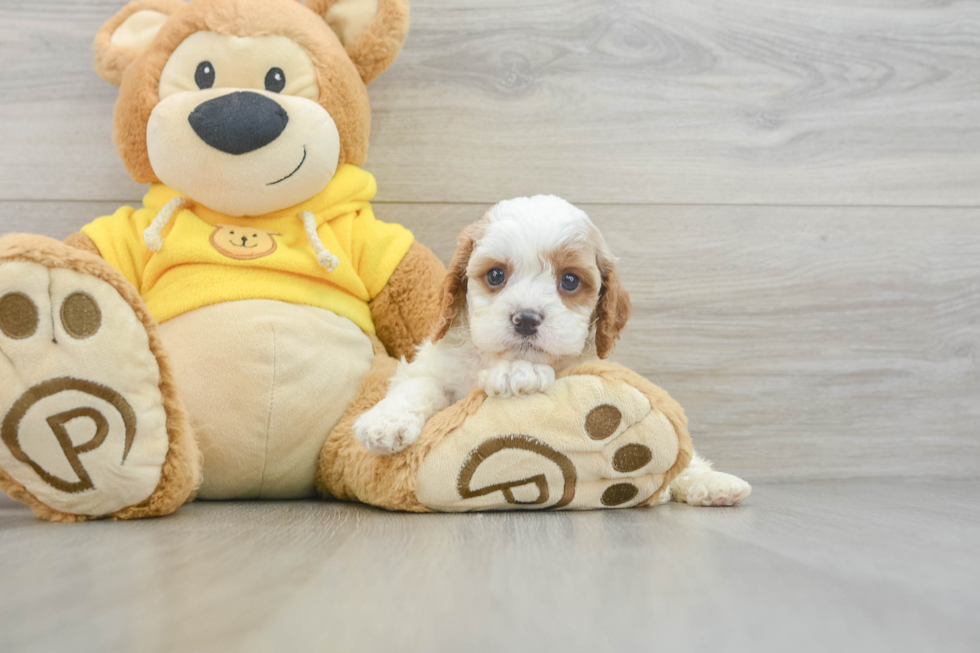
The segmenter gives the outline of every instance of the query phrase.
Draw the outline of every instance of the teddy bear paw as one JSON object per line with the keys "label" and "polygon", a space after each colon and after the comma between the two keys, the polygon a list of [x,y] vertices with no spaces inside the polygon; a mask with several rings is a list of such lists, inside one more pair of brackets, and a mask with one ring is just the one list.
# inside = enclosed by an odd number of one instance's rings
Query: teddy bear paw
{"label": "teddy bear paw", "polygon": [[41,510],[46,517],[64,519],[74,516],[101,517],[146,500],[158,486],[169,449],[166,411],[160,387],[161,371],[150,346],[147,330],[124,298],[108,282],[70,269],[46,267],[26,260],[0,263],[0,435],[0,479],[9,493],[38,509],[38,502],[68,517]]}
{"label": "teddy bear paw", "polygon": [[685,456],[689,440],[682,436],[661,407],[680,415],[680,409],[655,386],[618,366],[601,365],[596,368],[603,376],[583,373],[561,377],[545,391],[518,398],[489,397],[477,409],[465,408],[468,416],[427,455],[419,469],[416,497],[423,506],[438,511],[623,508],[657,502]]}

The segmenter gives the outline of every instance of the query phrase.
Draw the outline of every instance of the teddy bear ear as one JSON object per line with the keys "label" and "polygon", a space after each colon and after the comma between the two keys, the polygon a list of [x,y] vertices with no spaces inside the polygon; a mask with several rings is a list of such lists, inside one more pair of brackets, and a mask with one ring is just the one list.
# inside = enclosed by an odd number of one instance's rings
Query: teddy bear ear
{"label": "teddy bear ear", "polygon": [[147,49],[159,31],[172,14],[185,3],[180,0],[137,0],[128,4],[104,24],[97,34],[94,44],[95,52],[94,66],[98,74],[105,80],[117,86],[121,84],[124,71],[141,53]]}
{"label": "teddy bear ear", "polygon": [[406,0],[306,0],[306,6],[322,17],[335,33],[357,68],[364,83],[369,83],[382,73],[394,60],[400,51],[409,29],[409,8]]}

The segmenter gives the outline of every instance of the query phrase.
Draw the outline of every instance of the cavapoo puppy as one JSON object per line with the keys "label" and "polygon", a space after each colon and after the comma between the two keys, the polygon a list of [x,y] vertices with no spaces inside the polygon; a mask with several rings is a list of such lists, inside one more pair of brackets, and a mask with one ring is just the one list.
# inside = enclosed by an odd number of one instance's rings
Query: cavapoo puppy
{"label": "cavapoo puppy", "polygon": [[[443,290],[442,318],[431,340],[423,342],[411,364],[402,359],[384,399],[354,422],[355,437],[369,450],[380,455],[394,454],[415,442],[428,418],[466,395],[477,384],[490,396],[518,395],[546,390],[555,380],[555,372],[589,359],[608,357],[630,315],[630,298],[620,285],[610,248],[586,213],[558,197],[539,195],[503,201],[462,232]],[[753,487],[738,477],[711,469],[711,463],[695,453],[689,466],[674,479],[659,501],[675,500],[698,506],[732,506],[751,494]]]}
{"label": "cavapoo puppy", "polygon": [[618,283],[612,254],[597,228],[583,211],[555,196],[533,196],[503,201],[495,206],[481,219],[462,231],[443,291],[442,320],[431,340],[424,341],[411,364],[402,360],[384,399],[358,419],[354,427],[356,438],[375,454],[393,454],[415,442],[427,418],[467,395],[476,384],[490,396],[506,396],[545,391],[554,381],[556,372],[590,358],[607,357],[630,315],[630,298]]}
{"label": "cavapoo puppy", "polygon": [[[355,437],[369,450],[382,456],[397,453],[416,441],[429,417],[467,395],[474,386],[481,386],[489,396],[509,396],[544,391],[554,382],[557,371],[591,359],[608,357],[629,317],[632,308],[627,292],[620,286],[612,255],[600,232],[583,211],[556,196],[536,196],[502,201],[483,217],[463,230],[443,289],[442,318],[432,338],[421,344],[412,363],[401,360],[385,398],[354,422]],[[735,505],[750,494],[752,486],[736,476],[713,470],[710,462],[695,454],[688,468],[673,480],[659,500],[673,499],[695,505]]]}

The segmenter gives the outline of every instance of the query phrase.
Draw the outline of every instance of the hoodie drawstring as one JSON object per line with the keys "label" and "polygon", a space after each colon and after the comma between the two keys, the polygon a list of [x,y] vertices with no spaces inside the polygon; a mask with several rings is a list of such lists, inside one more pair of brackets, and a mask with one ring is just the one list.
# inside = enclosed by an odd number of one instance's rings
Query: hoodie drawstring
{"label": "hoodie drawstring", "polygon": [[316,254],[317,262],[329,272],[333,272],[340,263],[339,259],[334,255],[324,246],[317,233],[317,228],[316,219],[313,213],[309,211],[302,211],[297,215],[303,222],[307,238]]}
{"label": "hoodie drawstring", "polygon": [[144,241],[147,247],[150,251],[157,252],[161,250],[163,243],[162,231],[173,216],[181,210],[189,206],[193,203],[186,198],[178,196],[168,201],[158,213],[149,226],[143,232]]}
{"label": "hoodie drawstring", "polygon": [[[178,196],[168,201],[158,213],[151,223],[143,232],[144,241],[147,248],[153,252],[158,252],[162,249],[163,243],[162,231],[177,212],[192,206],[193,202],[186,198]],[[317,227],[315,215],[309,211],[302,211],[297,216],[302,220],[306,235],[315,253],[318,263],[329,272],[333,272],[340,264],[340,260],[324,246],[317,233]]]}

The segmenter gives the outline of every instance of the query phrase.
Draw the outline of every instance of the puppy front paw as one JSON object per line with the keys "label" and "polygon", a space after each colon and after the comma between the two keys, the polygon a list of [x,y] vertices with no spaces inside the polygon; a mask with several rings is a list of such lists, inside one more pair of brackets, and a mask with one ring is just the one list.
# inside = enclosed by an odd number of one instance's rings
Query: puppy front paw
{"label": "puppy front paw", "polygon": [[512,389],[515,394],[542,392],[548,389],[555,382],[555,373],[554,368],[549,365],[541,364],[532,364],[530,374],[522,377],[516,373],[512,381]]}
{"label": "puppy front paw", "polygon": [[392,455],[405,449],[417,440],[426,421],[419,414],[378,404],[355,421],[354,428],[355,438],[372,453],[378,455]]}
{"label": "puppy front paw", "polygon": [[490,397],[502,397],[542,392],[552,385],[555,379],[555,372],[551,366],[542,364],[535,364],[525,361],[505,361],[480,372],[478,383]]}

